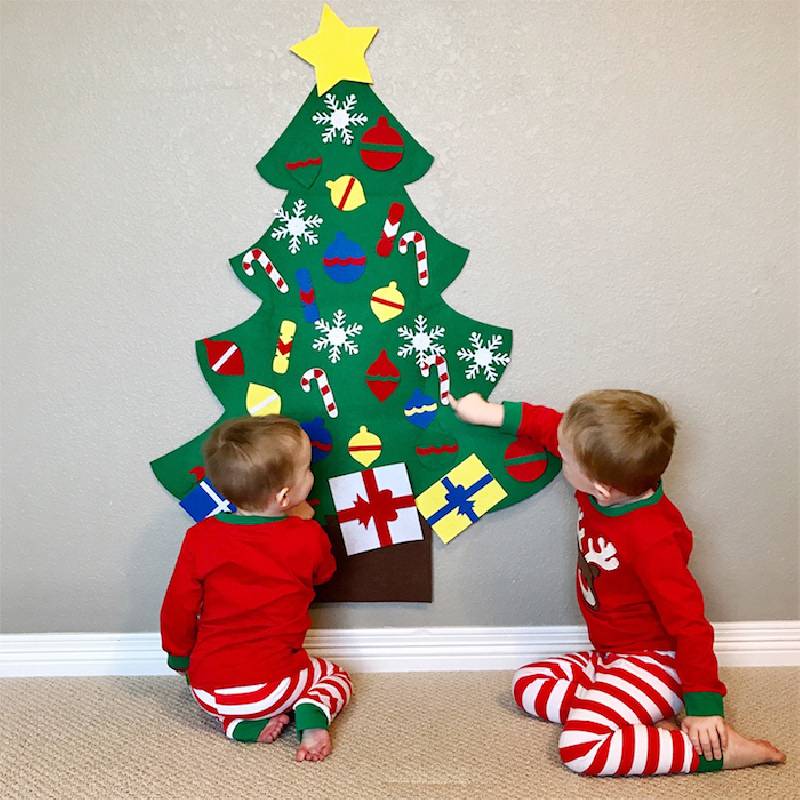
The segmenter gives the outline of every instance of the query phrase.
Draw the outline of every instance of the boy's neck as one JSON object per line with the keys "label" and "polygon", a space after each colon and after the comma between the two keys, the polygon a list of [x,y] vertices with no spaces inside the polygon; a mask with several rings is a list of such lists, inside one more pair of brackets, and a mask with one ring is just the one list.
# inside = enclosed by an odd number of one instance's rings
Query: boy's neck
{"label": "boy's neck", "polygon": [[592,495],[595,499],[598,505],[604,507],[612,507],[621,506],[647,499],[653,496],[654,490],[651,489],[637,496],[629,496],[615,491],[608,497],[599,496],[594,494]]}
{"label": "boy's neck", "polygon": [[273,518],[286,516],[277,504],[276,506],[270,506],[266,508],[257,510],[252,508],[248,510],[237,507],[236,514],[243,516],[256,516],[269,517]]}

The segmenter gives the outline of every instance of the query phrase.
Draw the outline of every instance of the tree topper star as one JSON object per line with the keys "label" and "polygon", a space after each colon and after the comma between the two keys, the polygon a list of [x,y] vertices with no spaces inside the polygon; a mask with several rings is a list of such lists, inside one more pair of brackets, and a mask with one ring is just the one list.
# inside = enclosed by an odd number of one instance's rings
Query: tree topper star
{"label": "tree topper star", "polygon": [[365,58],[366,51],[378,31],[378,27],[347,27],[326,2],[323,7],[319,28],[316,33],[292,46],[290,50],[315,68],[317,91],[319,97],[340,81],[347,80],[364,83],[373,83]]}

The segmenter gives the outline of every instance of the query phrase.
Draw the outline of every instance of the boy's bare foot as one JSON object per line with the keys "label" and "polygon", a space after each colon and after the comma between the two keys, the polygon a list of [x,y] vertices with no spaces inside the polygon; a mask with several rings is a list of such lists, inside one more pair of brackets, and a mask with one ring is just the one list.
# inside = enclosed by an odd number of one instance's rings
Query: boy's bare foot
{"label": "boy's bare foot", "polygon": [[655,722],[655,727],[660,728],[665,730],[669,730],[673,731],[680,730],[680,726],[679,726],[675,717],[670,718],[662,720],[656,723]]}
{"label": "boy's bare foot", "polygon": [[736,769],[755,766],[762,764],[777,764],[786,762],[786,756],[769,742],[765,740],[745,738],[728,726],[728,746],[723,753],[723,769]]}
{"label": "boy's bare foot", "polygon": [[332,751],[330,736],[329,732],[325,729],[316,728],[303,731],[302,738],[297,750],[295,759],[297,762],[308,761],[313,761],[315,762],[324,760]]}
{"label": "boy's bare foot", "polygon": [[289,717],[285,714],[280,714],[270,719],[265,727],[259,735],[258,740],[260,742],[272,743],[279,737],[284,728],[290,721]]}

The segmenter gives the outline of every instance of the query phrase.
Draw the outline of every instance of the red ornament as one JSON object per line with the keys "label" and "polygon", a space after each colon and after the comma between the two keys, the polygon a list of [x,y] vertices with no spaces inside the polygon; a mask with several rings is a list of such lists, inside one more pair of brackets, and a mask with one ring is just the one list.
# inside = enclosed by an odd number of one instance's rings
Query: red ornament
{"label": "red ornament", "polygon": [[211,368],[214,372],[224,375],[242,375],[244,371],[244,364],[241,351],[237,345],[231,341],[206,339],[202,340],[205,346],[208,360]]}
{"label": "red ornament", "polygon": [[400,374],[395,364],[391,362],[385,349],[382,349],[377,359],[368,368],[366,374],[366,381],[369,388],[380,402],[384,402],[398,387],[400,379]]}
{"label": "red ornament", "polygon": [[403,157],[404,140],[399,132],[390,126],[386,117],[380,116],[376,125],[365,131],[361,139],[360,152],[361,158],[368,167],[377,171],[386,171],[395,167]]}
{"label": "red ornament", "polygon": [[189,470],[189,473],[193,475],[198,483],[204,479],[205,475],[205,468],[202,466],[196,466]]}
{"label": "red ornament", "polygon": [[547,467],[547,453],[528,438],[517,438],[508,447],[505,452],[505,467],[510,476],[519,482],[533,482],[543,475]]}

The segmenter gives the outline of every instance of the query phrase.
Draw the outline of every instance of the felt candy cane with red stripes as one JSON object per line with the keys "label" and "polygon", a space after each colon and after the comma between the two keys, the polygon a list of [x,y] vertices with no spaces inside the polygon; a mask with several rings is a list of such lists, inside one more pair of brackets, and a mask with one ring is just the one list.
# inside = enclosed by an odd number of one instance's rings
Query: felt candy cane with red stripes
{"label": "felt candy cane with red stripes", "polygon": [[413,242],[415,246],[417,263],[418,277],[419,284],[425,287],[428,283],[427,247],[425,238],[419,231],[409,231],[401,236],[398,245],[398,249],[401,254],[407,253],[409,243]]}
{"label": "felt candy cane with red stripes", "polygon": [[304,392],[310,393],[310,384],[312,380],[316,382],[324,403],[328,415],[332,418],[338,417],[338,408],[334,399],[331,387],[325,371],[320,368],[310,368],[302,376],[300,380],[300,385]]}
{"label": "felt candy cane with red stripes", "polygon": [[446,361],[442,355],[427,355],[420,368],[421,373],[423,377],[428,377],[431,366],[436,366],[439,389],[440,402],[444,405],[450,404],[450,378]]}
{"label": "felt candy cane with red stripes", "polygon": [[261,249],[253,249],[247,252],[242,261],[242,268],[246,275],[251,276],[254,274],[253,261],[257,261],[263,268],[267,275],[272,281],[281,293],[285,293],[289,291],[289,287],[281,274]]}
{"label": "felt candy cane with red stripes", "polygon": [[383,257],[387,257],[391,254],[396,236],[404,213],[405,207],[400,203],[394,202],[390,205],[379,241],[376,247],[376,252]]}

